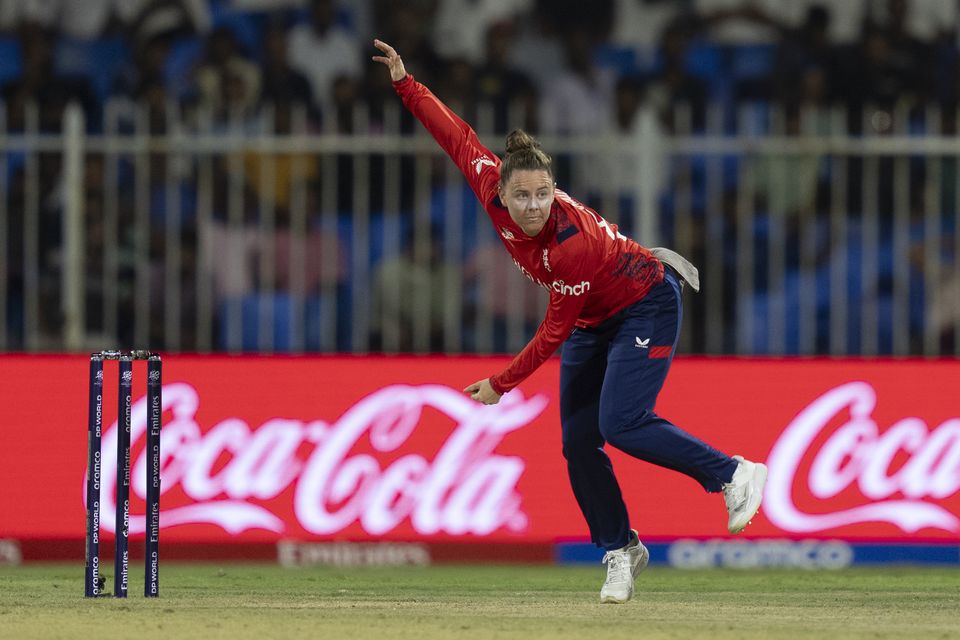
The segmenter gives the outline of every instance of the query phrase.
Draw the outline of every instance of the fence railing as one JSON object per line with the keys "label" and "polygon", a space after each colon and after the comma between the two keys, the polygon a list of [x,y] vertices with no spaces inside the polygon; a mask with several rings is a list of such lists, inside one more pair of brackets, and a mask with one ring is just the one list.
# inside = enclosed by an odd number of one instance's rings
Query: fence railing
{"label": "fence railing", "polygon": [[[311,128],[305,113],[266,110],[253,120],[234,117],[221,121],[171,105],[163,112],[111,102],[95,127],[71,106],[56,133],[42,132],[37,109],[27,106],[10,131],[5,109],[0,116],[0,350],[93,350],[124,345],[176,351],[509,353],[523,347],[542,316],[546,295],[517,272],[456,168],[396,104],[375,115],[357,108],[347,135],[332,118],[319,131]],[[890,114],[872,109],[854,119],[844,110],[783,111],[752,105],[732,115],[717,106],[699,116],[682,107],[667,115],[640,112],[629,130],[586,136],[541,136],[546,149],[556,157],[560,187],[587,203],[646,246],[669,245],[699,264],[703,293],[688,296],[682,347],[686,353],[956,355],[960,330],[960,283],[957,185],[960,144],[955,135],[955,114],[899,107]],[[498,152],[503,132],[492,133],[493,110],[479,108],[476,120],[481,139]]]}

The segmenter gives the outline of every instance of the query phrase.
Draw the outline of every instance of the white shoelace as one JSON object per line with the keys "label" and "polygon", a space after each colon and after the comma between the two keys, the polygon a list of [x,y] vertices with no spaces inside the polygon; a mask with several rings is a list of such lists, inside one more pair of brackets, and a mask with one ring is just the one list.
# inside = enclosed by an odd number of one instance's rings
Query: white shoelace
{"label": "white shoelace", "polygon": [[746,497],[745,492],[742,487],[734,487],[732,483],[723,488],[723,491],[728,507],[732,511],[739,511],[746,505]]}
{"label": "white shoelace", "polygon": [[628,554],[620,550],[615,551],[608,551],[604,556],[602,562],[608,565],[608,570],[607,583],[616,583],[627,582],[633,579],[631,574],[630,576]]}

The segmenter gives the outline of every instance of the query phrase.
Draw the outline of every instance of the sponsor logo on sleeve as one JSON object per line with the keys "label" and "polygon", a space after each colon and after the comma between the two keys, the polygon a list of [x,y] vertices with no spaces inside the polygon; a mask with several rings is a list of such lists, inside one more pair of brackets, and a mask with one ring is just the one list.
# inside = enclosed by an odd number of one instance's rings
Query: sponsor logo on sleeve
{"label": "sponsor logo on sleeve", "polygon": [[478,158],[472,161],[471,164],[475,169],[478,176],[480,174],[484,165],[492,167],[496,166],[495,162],[485,155],[483,155]]}

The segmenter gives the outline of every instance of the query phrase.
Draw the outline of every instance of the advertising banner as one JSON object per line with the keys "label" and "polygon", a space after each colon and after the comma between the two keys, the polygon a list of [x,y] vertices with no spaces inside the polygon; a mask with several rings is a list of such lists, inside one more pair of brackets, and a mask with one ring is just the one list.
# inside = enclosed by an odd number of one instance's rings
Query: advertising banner
{"label": "advertising banner", "polygon": [[[463,395],[459,389],[506,366],[507,358],[438,357],[248,357],[176,355],[164,358],[161,464],[161,539],[166,542],[250,544],[331,541],[550,543],[588,540],[588,532],[570,490],[561,449],[557,394],[558,363],[555,358],[495,406],[483,407]],[[763,360],[684,358],[675,362],[656,409],[661,415],[728,454],[766,462],[770,470],[763,508],[741,537],[757,539],[937,543],[960,542],[960,363],[943,361]],[[84,529],[89,360],[81,356],[0,356],[0,481],[0,540],[82,540]],[[634,526],[645,539],[702,541],[728,537],[723,499],[680,474],[610,451]],[[142,538],[145,526],[146,462],[145,364],[134,364],[130,536]],[[102,532],[113,532],[117,429],[116,363],[106,362],[104,374],[103,448],[100,469]]]}

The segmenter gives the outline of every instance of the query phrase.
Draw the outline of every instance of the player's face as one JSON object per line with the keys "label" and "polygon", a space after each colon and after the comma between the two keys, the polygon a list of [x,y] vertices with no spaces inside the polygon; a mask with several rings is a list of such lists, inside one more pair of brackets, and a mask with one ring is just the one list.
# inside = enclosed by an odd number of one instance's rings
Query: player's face
{"label": "player's face", "polygon": [[501,200],[506,206],[514,222],[529,236],[535,236],[542,230],[548,219],[555,195],[554,183],[550,174],[544,170],[516,170],[511,175],[507,184],[501,186],[500,193]]}

